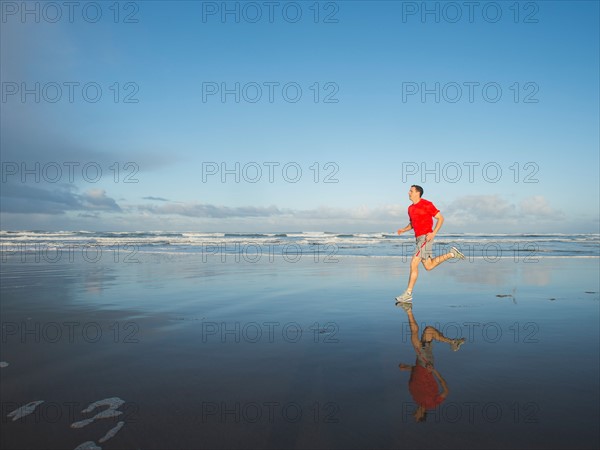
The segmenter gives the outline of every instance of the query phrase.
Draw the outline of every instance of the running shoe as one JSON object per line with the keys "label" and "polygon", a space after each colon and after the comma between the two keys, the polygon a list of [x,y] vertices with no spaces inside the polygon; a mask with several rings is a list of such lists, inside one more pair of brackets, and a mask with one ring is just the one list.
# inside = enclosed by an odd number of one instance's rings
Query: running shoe
{"label": "running shoe", "polygon": [[464,337],[459,339],[453,339],[451,343],[451,347],[453,351],[458,351],[465,341]]}
{"label": "running shoe", "polygon": [[465,259],[464,253],[463,255],[456,247],[451,247],[451,252],[454,253],[454,258],[461,259]]}
{"label": "running shoe", "polygon": [[405,291],[402,295],[395,297],[396,302],[400,303],[411,302],[412,302],[412,293],[408,293],[408,291]]}
{"label": "running shoe", "polygon": [[398,307],[402,308],[407,313],[412,310],[412,306],[413,306],[412,302],[396,302],[395,306]]}

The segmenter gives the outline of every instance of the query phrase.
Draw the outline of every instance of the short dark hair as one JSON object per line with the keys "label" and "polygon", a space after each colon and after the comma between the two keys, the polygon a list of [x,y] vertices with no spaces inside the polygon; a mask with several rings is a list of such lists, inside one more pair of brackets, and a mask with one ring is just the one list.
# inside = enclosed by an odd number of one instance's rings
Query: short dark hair
{"label": "short dark hair", "polygon": [[422,187],[418,185],[413,185],[410,187],[414,187],[416,191],[418,191],[420,193],[420,197],[422,198],[424,191]]}

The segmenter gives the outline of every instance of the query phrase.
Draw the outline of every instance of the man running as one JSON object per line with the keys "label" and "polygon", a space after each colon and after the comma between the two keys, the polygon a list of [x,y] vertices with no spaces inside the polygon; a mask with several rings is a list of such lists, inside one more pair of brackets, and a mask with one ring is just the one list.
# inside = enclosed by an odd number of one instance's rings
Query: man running
{"label": "man running", "polygon": [[[432,202],[422,198],[423,192],[423,187],[416,185],[412,185],[408,193],[410,199],[412,203],[408,208],[408,214],[411,222],[405,227],[396,231],[399,235],[411,229],[414,229],[416,240],[416,250],[411,261],[410,270],[410,274],[407,289],[403,294],[395,298],[397,302],[412,302],[412,291],[418,277],[418,270],[419,262],[421,262],[427,271],[431,270],[446,260],[453,258],[464,259],[464,255],[456,248],[452,247],[450,253],[433,258],[432,247],[433,240],[445,220],[442,215]],[[433,224],[433,217],[436,221],[435,228],[432,228]]]}

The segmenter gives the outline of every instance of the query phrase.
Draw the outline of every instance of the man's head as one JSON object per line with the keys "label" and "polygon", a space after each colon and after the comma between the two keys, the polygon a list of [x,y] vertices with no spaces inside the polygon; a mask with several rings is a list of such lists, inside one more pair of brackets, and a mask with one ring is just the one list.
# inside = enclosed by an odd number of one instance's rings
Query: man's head
{"label": "man's head", "polygon": [[409,199],[414,202],[418,201],[422,196],[424,191],[422,187],[417,185],[412,185],[409,191]]}

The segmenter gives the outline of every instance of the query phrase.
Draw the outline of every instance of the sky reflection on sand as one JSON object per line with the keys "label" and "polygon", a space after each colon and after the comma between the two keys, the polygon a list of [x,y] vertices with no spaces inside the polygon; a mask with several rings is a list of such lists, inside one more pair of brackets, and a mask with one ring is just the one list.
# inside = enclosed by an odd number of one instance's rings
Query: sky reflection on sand
{"label": "sky reflection on sand", "polygon": [[[449,337],[467,339],[458,353],[442,345],[435,348],[436,366],[448,384],[449,394],[442,409],[430,411],[426,425],[414,423],[414,403],[398,365],[415,358],[405,313],[394,306],[393,298],[405,288],[408,265],[395,258],[345,258],[330,266],[304,261],[293,264],[203,264],[192,257],[161,263],[34,266],[2,264],[2,360],[11,364],[0,372],[2,400],[18,407],[38,398],[54,403],[81,401],[80,411],[95,400],[118,393],[136,408],[134,418],[106,446],[150,448],[206,446],[220,448],[245,447],[278,448],[282,447],[337,448],[385,447],[520,448],[535,445],[560,448],[597,446],[597,435],[592,434],[598,419],[598,260],[548,258],[531,265],[504,260],[493,263],[452,263],[421,275],[414,292],[413,311],[420,327],[432,325]],[[90,417],[77,417],[71,421],[29,423],[3,428],[1,446],[13,448],[48,448],[47,434],[52,433],[57,448],[73,448],[92,437],[98,441],[110,428],[97,429],[97,435],[69,435],[71,424]],[[36,326],[77,322],[72,343],[64,326],[59,341],[50,343],[43,331],[36,342]],[[292,404],[299,405],[304,416],[296,422],[285,419],[281,407]],[[95,343],[81,333],[85,323],[96,323],[103,334]],[[247,412],[258,404],[262,419],[252,422],[250,416],[220,415],[225,410]],[[486,420],[482,405],[496,405],[503,414],[499,421]],[[272,422],[266,404],[280,405]],[[475,402],[479,405],[472,419],[466,408]],[[535,412],[536,423],[524,422]],[[87,289],[91,279],[99,289]],[[169,432],[161,431],[165,421],[169,423]],[[458,408],[460,420],[450,416]]]}

